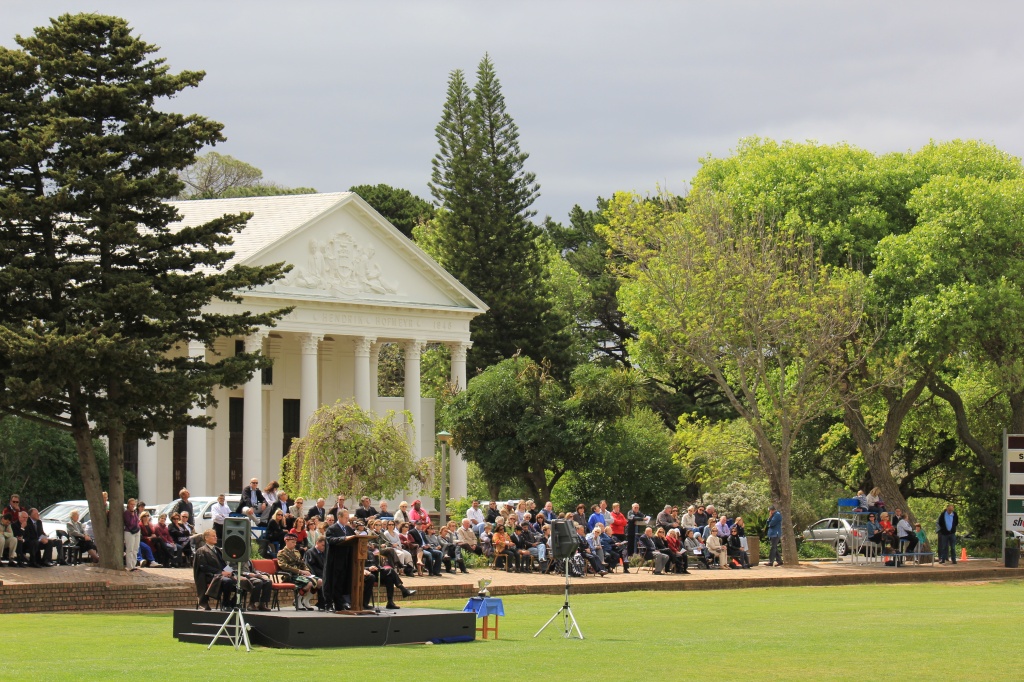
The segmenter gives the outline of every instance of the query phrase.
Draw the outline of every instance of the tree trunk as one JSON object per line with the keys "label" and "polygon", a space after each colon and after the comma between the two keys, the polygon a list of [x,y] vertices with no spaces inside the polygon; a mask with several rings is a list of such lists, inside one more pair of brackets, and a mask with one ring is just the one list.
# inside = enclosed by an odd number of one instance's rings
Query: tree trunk
{"label": "tree trunk", "polygon": [[[955,389],[937,377],[933,377],[929,384],[931,392],[946,401],[954,411],[956,423],[957,434],[961,441],[978,457],[978,461],[990,476],[994,478],[1001,478],[1001,467],[997,459],[971,432],[963,400]],[[1011,417],[1011,427],[1024,429],[1024,393],[1014,393],[1009,395],[1011,407],[1014,411]],[[1018,418],[1018,408],[1021,412]]]}
{"label": "tree trunk", "polygon": [[893,395],[885,395],[888,408],[885,424],[881,433],[877,439],[873,439],[866,425],[859,399],[844,390],[844,422],[868,466],[872,481],[881,491],[881,496],[890,512],[898,508],[904,510],[910,517],[911,524],[915,520],[891,470],[892,455],[896,448],[903,422],[928,383],[932,373],[929,371],[922,376],[904,393],[897,398]]}
{"label": "tree trunk", "polygon": [[769,483],[774,504],[782,515],[782,531],[781,548],[784,565],[795,567],[799,567],[799,559],[792,510],[792,490],[788,466],[780,466],[774,467],[765,467],[769,474]]}
{"label": "tree trunk", "polygon": [[[77,406],[77,401],[72,395],[70,414],[72,426],[72,435],[75,441],[79,462],[81,476],[89,503],[90,515],[94,537],[100,559],[100,565],[105,568],[118,569],[124,568],[123,514],[119,513],[123,507],[123,473],[121,469],[123,450],[117,468],[117,479],[122,485],[108,487],[109,509],[118,511],[118,513],[108,513],[108,507],[103,500],[103,482],[100,477],[98,464],[93,446],[93,434],[84,411]],[[111,453],[110,481],[115,476],[114,459]]]}

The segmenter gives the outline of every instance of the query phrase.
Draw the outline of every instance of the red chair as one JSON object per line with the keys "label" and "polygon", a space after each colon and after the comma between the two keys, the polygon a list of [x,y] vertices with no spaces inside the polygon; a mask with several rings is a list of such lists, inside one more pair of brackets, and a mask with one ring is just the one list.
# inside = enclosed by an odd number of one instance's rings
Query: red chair
{"label": "red chair", "polygon": [[271,576],[272,584],[272,599],[271,608],[280,610],[279,593],[283,591],[290,590],[293,597],[293,605],[296,601],[297,587],[294,583],[287,582],[285,574],[280,573],[276,559],[252,559],[251,562],[254,570],[262,572]]}

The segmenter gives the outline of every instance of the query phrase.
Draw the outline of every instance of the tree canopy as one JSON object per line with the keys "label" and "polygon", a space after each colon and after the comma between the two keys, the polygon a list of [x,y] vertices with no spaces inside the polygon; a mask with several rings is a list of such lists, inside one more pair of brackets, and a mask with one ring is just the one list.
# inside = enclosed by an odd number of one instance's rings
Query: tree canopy
{"label": "tree canopy", "polygon": [[524,169],[528,155],[520,149],[518,128],[506,108],[504,96],[492,62],[486,55],[479,63],[472,92],[461,70],[453,71],[449,79],[447,96],[436,132],[439,149],[432,162],[431,193],[439,207],[434,219],[415,231],[417,242],[454,276],[487,303],[491,310],[471,322],[474,344],[468,356],[469,369],[482,368],[521,351],[530,357],[551,359],[557,372],[564,372],[568,365],[563,357],[570,342],[564,331],[567,322],[554,312],[546,290],[543,265],[537,241],[541,231],[531,222],[533,203],[540,191],[534,175]]}
{"label": "tree canopy", "polygon": [[356,498],[364,494],[377,497],[391,497],[416,479],[422,482],[421,472],[409,446],[404,427],[395,425],[393,411],[379,417],[364,411],[352,402],[340,402],[321,406],[313,416],[307,437],[295,440],[283,464],[283,484],[293,494],[315,498],[343,491]]}
{"label": "tree canopy", "polygon": [[[110,569],[120,566],[122,515],[106,515],[100,491],[108,490],[112,509],[123,503],[123,442],[167,433],[184,424],[208,425],[208,418],[187,416],[189,407],[211,405],[213,387],[239,385],[266,362],[256,354],[243,353],[209,361],[186,353],[188,343],[212,344],[216,338],[246,335],[259,326],[271,326],[283,312],[206,315],[202,308],[212,300],[238,301],[236,292],[272,282],[282,275],[283,265],[226,268],[233,234],[244,227],[248,215],[225,216],[200,226],[170,228],[178,216],[167,202],[183,189],[177,173],[193,162],[199,149],[222,140],[220,124],[199,116],[164,111],[163,101],[199,84],[204,74],[187,71],[173,75],[162,59],[150,57],[158,49],[135,36],[125,20],[98,14],[63,15],[17,41],[21,49],[0,48],[0,236],[0,409],[72,432],[102,560]],[[109,473],[104,486],[93,441],[102,435],[109,446]]]}

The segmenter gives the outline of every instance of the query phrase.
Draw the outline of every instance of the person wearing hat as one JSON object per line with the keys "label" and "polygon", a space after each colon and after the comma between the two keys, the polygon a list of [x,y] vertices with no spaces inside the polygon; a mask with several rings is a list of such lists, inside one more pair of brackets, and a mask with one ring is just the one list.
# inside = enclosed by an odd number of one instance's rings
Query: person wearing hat
{"label": "person wearing hat", "polygon": [[782,534],[782,515],[773,504],[769,509],[769,513],[766,525],[766,533],[770,543],[770,548],[767,566],[769,567],[782,565],[780,550],[780,542]]}
{"label": "person wearing hat", "polygon": [[296,548],[298,537],[297,532],[291,531],[284,536],[285,547],[277,555],[278,568],[280,572],[288,575],[290,579],[296,586],[296,610],[313,610],[312,599],[321,586],[319,579],[311,572],[302,555]]}
{"label": "person wearing hat", "polygon": [[429,515],[427,511],[421,507],[421,501],[417,499],[413,501],[412,508],[409,513],[410,521],[414,524],[420,521],[425,521],[429,519]]}

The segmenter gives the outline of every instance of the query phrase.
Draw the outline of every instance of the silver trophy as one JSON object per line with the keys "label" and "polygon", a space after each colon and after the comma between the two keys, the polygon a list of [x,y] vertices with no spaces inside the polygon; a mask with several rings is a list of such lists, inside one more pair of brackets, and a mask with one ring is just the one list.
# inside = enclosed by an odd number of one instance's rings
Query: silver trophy
{"label": "silver trophy", "polygon": [[476,582],[479,588],[478,596],[481,598],[490,598],[490,593],[487,588],[492,582],[492,580],[487,578],[483,578]]}

